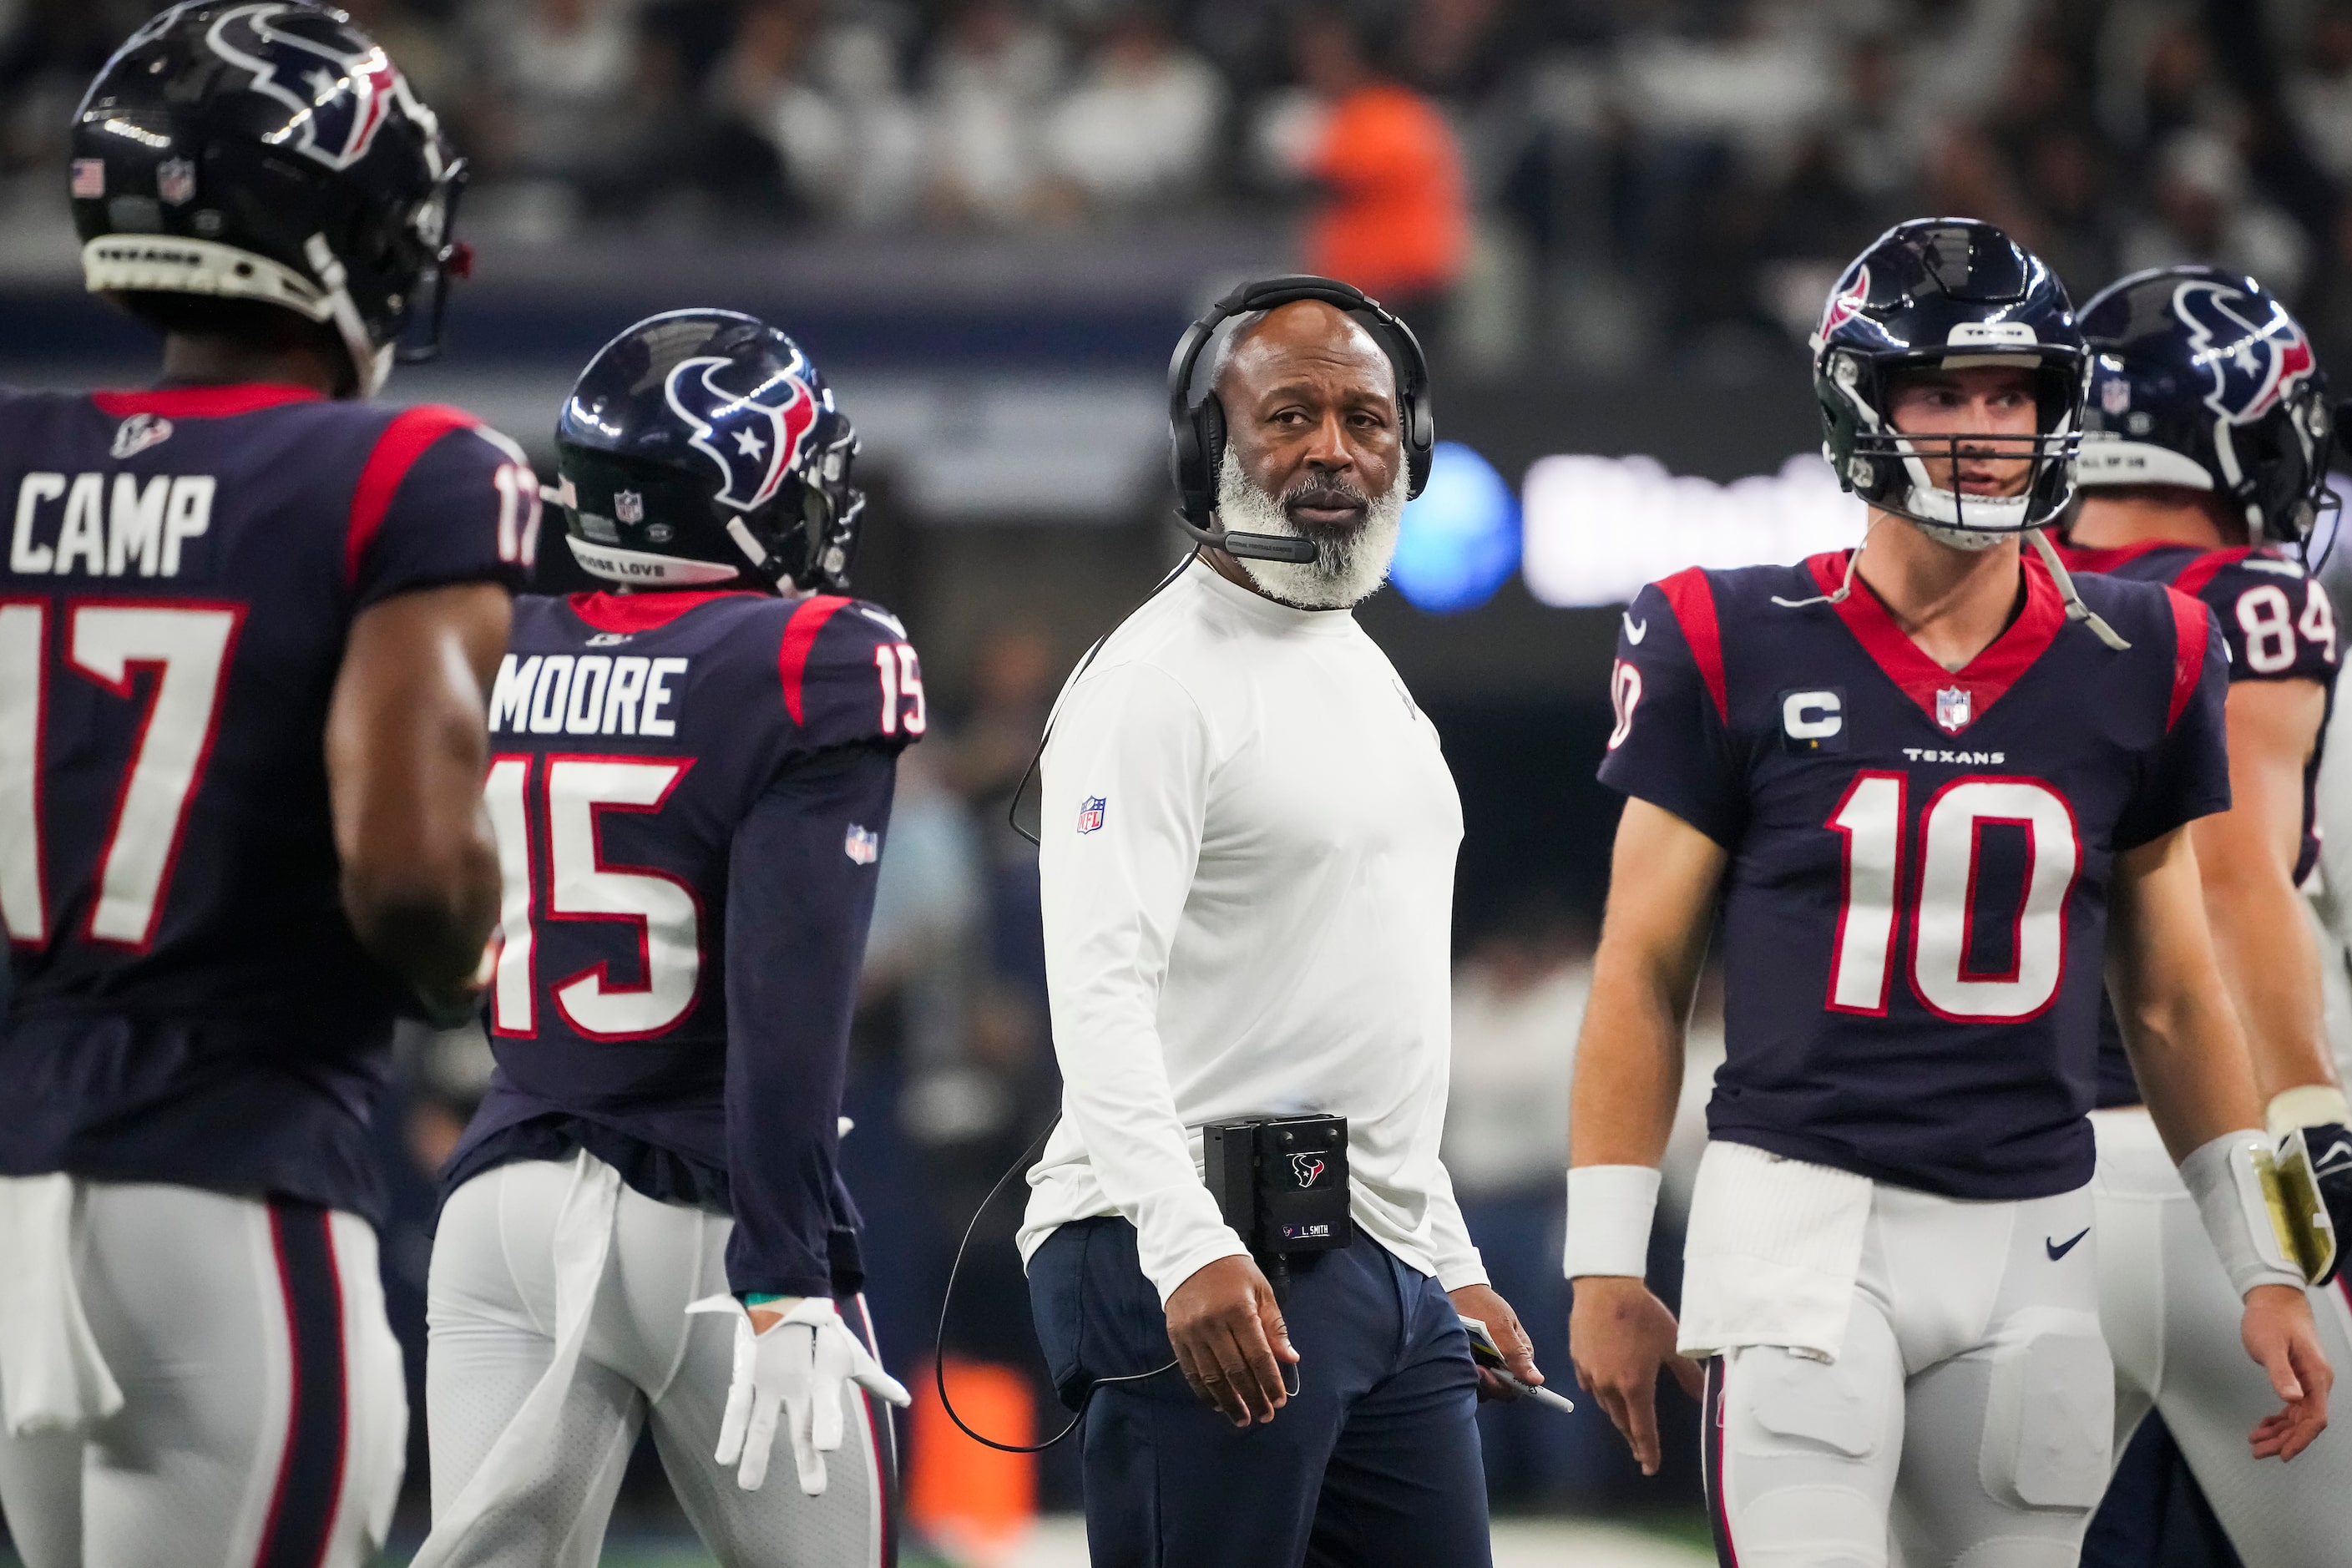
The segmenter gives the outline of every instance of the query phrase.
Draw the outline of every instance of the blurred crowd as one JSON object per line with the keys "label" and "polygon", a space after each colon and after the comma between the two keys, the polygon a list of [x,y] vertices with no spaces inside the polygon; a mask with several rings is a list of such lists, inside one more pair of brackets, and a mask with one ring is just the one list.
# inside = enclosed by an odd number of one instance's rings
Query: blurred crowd
{"label": "blurred crowd", "polygon": [[[1730,365],[1809,329],[1830,270],[1891,220],[1933,211],[1995,219],[2044,252],[2080,293],[2134,266],[2199,257],[2250,269],[2334,327],[2348,250],[2339,188],[2352,170],[2352,5],[2344,0],[352,0],[349,9],[389,47],[474,160],[476,231],[554,240],[603,226],[670,232],[951,229],[1037,234],[1303,215],[1302,258],[1411,307],[1457,295],[1488,302],[1465,330],[1499,350],[1542,342],[1572,364],[1620,369],[1663,346]],[[72,102],[106,52],[154,7],[149,0],[0,0],[0,172],[56,179]]]}

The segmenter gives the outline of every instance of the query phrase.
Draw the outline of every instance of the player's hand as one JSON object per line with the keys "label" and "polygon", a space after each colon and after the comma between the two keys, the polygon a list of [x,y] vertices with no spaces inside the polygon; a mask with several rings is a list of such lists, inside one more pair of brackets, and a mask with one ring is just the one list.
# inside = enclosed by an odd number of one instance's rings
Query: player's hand
{"label": "player's hand", "polygon": [[2293,1460],[2327,1427],[2327,1397],[2334,1373],[2320,1345],[2308,1300],[2302,1290],[2282,1285],[2265,1285],[2246,1292],[2241,1335],[2247,1352],[2269,1374],[2273,1389],[2286,1404],[2280,1413],[2264,1418],[2249,1436],[2254,1458]]}
{"label": "player's hand", "polygon": [[1656,1474],[1662,1460],[1655,1410],[1655,1383],[1662,1365],[1671,1371],[1685,1392],[1696,1400],[1703,1395],[1704,1377],[1696,1363],[1675,1353],[1677,1324],[1671,1311],[1637,1278],[1587,1275],[1574,1279],[1570,1327],[1571,1361],[1579,1384],[1600,1402],[1626,1440],[1645,1476]]}
{"label": "player's hand", "polygon": [[852,1384],[900,1408],[911,1404],[908,1391],[887,1373],[842,1321],[832,1300],[822,1298],[782,1299],[748,1310],[729,1295],[695,1301],[688,1311],[731,1313],[735,1321],[732,1375],[715,1457],[723,1467],[737,1468],[739,1488],[757,1491],[764,1479],[781,1406],[803,1494],[823,1496],[828,1481],[823,1455],[844,1446],[846,1405]]}
{"label": "player's hand", "polygon": [[1198,1397],[1215,1407],[1239,1427],[1270,1421],[1287,1400],[1282,1366],[1299,1363],[1271,1287],[1249,1257],[1234,1255],[1213,1260],[1185,1279],[1165,1302],[1168,1333],[1182,1374]]}
{"label": "player's hand", "polygon": [[[1527,1386],[1538,1386],[1546,1381],[1533,1360],[1532,1342],[1513,1310],[1489,1285],[1481,1283],[1464,1287],[1448,1293],[1459,1315],[1484,1322],[1512,1374]],[[1518,1391],[1486,1367],[1477,1368],[1478,1397],[1481,1403],[1490,1400],[1514,1400],[1522,1396]]]}

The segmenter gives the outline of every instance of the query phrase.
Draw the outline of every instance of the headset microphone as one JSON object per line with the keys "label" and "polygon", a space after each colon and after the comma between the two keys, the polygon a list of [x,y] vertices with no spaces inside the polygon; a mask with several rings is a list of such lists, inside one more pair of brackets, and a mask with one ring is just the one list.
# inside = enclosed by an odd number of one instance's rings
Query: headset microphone
{"label": "headset microphone", "polygon": [[1318,559],[1318,546],[1309,539],[1265,534],[1230,531],[1221,529],[1203,528],[1179,515],[1178,527],[1202,545],[1219,549],[1234,557],[1297,563],[1310,563]]}

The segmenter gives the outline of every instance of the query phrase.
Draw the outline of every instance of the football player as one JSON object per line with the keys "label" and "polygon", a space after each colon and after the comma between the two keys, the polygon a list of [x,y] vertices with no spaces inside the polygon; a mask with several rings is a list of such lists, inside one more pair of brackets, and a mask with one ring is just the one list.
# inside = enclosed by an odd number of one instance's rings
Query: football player
{"label": "football player", "polygon": [[[451,1163],[428,1284],[427,1395],[435,1524],[418,1564],[593,1565],[625,1464],[646,1420],[680,1502],[719,1561],[807,1568],[893,1562],[889,1404],[908,1396],[875,1362],[861,1299],[856,1215],[836,1173],[837,1118],[852,1012],[900,750],[928,724],[920,666],[899,622],[880,607],[841,596],[864,502],[850,476],[857,438],[817,370],[787,335],[747,315],[690,309],[642,321],[599,351],[565,401],[556,437],[568,544],[581,565],[614,590],[523,600],[488,704],[492,754],[485,795],[504,869],[504,900],[488,992],[496,1075]],[[797,1485],[765,1478],[781,1405]]]}
{"label": "football player", "polygon": [[[2070,1563],[2109,1470],[2111,1376],[2098,1326],[2090,1122],[2103,968],[2112,980],[2152,1113],[2243,1300],[2242,1335],[2281,1404],[2252,1431],[2253,1453],[2292,1458],[2319,1434],[2329,1378],[2297,1270],[2265,1217],[2267,1141],[2207,931],[2187,824],[2227,807],[2223,645],[2201,604],[2153,584],[2068,577],[2040,535],[2071,497],[2085,356],[2066,297],[2047,267],[1988,224],[1926,219],[1892,228],[1843,275],[1815,339],[1815,381],[1832,465],[1871,508],[1863,545],[1792,566],[1682,574],[1644,589],[1625,616],[1613,685],[1617,720],[1601,776],[1628,795],[1575,1081],[1567,1257],[1577,1371],[1654,1468],[1654,1385],[1662,1362],[1704,1386],[1705,1464],[1721,1562],[1791,1567],[1917,1563]],[[1683,1020],[1718,904],[1724,934],[1728,1058],[1717,1075],[1689,1227],[1680,1324],[1642,1283],[1659,1158],[1677,1096]]]}
{"label": "football player", "polygon": [[75,117],[70,191],[87,282],[162,333],[162,380],[151,389],[73,395],[0,392],[0,500],[11,524],[0,590],[0,906],[11,941],[15,994],[0,1033],[0,1507],[32,1568],[186,1562],[353,1564],[374,1560],[399,1486],[407,1426],[402,1367],[381,1297],[374,1230],[383,1194],[368,1133],[399,1013],[465,1014],[499,892],[494,845],[478,815],[486,691],[534,544],[537,483],[514,445],[453,408],[372,406],[410,321],[437,322],[439,281],[457,264],[446,228],[463,172],[429,111],[377,46],[333,12],[307,5],[183,5],[149,21],[101,70]]}
{"label": "football player", "polygon": [[[2329,596],[2301,563],[2324,494],[2333,413],[2305,332],[2279,301],[2251,279],[2193,265],[2140,272],[2107,287],[2083,309],[2081,326],[2094,357],[2080,468],[2084,493],[2069,532],[2068,566],[2170,585],[2213,608],[2230,655],[2226,717],[2232,805],[2191,829],[2217,955],[2247,1038],[2273,1137],[2302,1133],[2342,1236],[2352,1224],[2352,1121],[2324,1031],[2319,946],[2299,888],[2317,861],[2312,794],[2340,653]],[[2310,1568],[2341,1560],[2344,1499],[2352,1493],[2352,1447],[2331,1441],[2290,1473],[2250,1460],[2239,1436],[2260,1415],[2269,1390],[2240,1354],[2236,1296],[2198,1234],[2197,1214],[2144,1107],[2112,1012],[2103,1013],[2097,1114],[2101,1316],[2117,1374],[2116,1454],[2155,1405],[2242,1556],[2266,1568]],[[2125,1471],[2090,1536],[2084,1561],[2122,1566],[2160,1509]],[[2336,1366],[2352,1357],[2352,1321],[2338,1287],[2312,1293],[2322,1344]]]}

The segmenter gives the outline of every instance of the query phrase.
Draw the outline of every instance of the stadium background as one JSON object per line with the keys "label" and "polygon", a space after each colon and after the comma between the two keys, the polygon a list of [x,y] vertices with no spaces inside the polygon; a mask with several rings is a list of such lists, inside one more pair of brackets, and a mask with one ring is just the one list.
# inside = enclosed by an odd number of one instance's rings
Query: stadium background
{"label": "stadium background", "polygon": [[[1557,1243],[1568,1058],[1614,809],[1591,778],[1605,731],[1613,607],[1638,581],[1688,563],[1785,559],[1853,537],[1861,519],[1820,463],[1802,341],[1842,261],[1897,218],[1954,213],[1998,221],[2053,262],[2079,300],[2127,268],[2196,258],[2248,269],[2295,304],[2327,364],[2352,350],[2352,6],[2327,0],[1407,0],[1342,5],[1230,0],[367,0],[349,5],[442,114],[476,170],[457,226],[479,255],[452,309],[448,357],[395,378],[392,397],[468,405],[547,459],[557,402],[593,349],[640,314],[695,303],[756,311],[802,340],[865,435],[869,510],[858,587],[903,614],[924,653],[935,724],[907,766],[860,1020],[845,1157],[870,1225],[876,1310],[893,1367],[923,1372],[953,1240],[982,1194],[1053,1111],[1033,863],[1005,808],[1062,672],[1178,552],[1166,516],[1163,367],[1183,322],[1238,278],[1304,268],[1345,276],[1402,310],[1430,344],[1445,461],[1409,518],[1399,582],[1360,612],[1442,730],[1469,819],[1457,902],[1459,1065],[1447,1152],[1482,1246],[1557,1377],[1567,1373]],[[81,291],[65,199],[64,134],[82,86],[152,6],[131,0],[0,0],[0,380],[38,385],[122,385],[152,374],[143,332]],[[1510,1514],[1615,1517],[1696,1540],[1696,1473],[1680,1441],[1665,1477],[1643,1484],[1596,1411],[1488,1413],[1491,1489]],[[935,1548],[965,1562],[1045,1561],[1051,1543],[1017,1544],[1029,1505],[1075,1502],[1072,1458],[997,1463],[924,1411],[915,1419],[912,1510]],[[419,1352],[431,1181],[487,1066],[478,1038],[410,1039],[383,1143],[404,1189],[385,1258],[395,1309]],[[1007,1205],[981,1221],[947,1344],[998,1426],[1044,1421]],[[617,1538],[658,1543],[676,1526],[655,1466],[636,1466]],[[1694,1040],[1694,1106],[1718,1039],[1706,1005]],[[550,524],[542,584],[579,585]]]}

